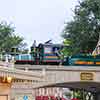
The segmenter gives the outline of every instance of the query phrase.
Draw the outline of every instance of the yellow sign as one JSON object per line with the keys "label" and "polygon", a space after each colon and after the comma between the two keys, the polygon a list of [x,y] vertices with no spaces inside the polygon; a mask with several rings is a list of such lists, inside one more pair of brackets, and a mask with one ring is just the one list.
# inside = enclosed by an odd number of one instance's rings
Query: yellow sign
{"label": "yellow sign", "polygon": [[94,80],[94,73],[92,72],[81,72],[80,75],[80,79],[84,81],[87,81]]}

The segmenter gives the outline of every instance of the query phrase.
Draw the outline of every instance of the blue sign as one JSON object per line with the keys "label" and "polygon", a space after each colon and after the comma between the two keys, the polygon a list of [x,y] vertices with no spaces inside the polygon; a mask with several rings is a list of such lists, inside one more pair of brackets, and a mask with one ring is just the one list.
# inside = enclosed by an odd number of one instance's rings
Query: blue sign
{"label": "blue sign", "polygon": [[28,96],[23,96],[23,100],[28,100]]}

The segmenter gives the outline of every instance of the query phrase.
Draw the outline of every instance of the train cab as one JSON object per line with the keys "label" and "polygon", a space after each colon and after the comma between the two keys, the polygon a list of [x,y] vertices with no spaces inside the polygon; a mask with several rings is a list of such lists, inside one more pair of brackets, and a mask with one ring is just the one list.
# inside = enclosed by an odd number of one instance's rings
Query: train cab
{"label": "train cab", "polygon": [[61,57],[60,50],[62,49],[62,45],[58,44],[54,44],[49,43],[45,44],[39,44],[38,49],[39,47],[39,50],[40,54],[39,52],[40,58],[40,62],[43,64],[59,64],[61,62],[61,58],[59,57]]}

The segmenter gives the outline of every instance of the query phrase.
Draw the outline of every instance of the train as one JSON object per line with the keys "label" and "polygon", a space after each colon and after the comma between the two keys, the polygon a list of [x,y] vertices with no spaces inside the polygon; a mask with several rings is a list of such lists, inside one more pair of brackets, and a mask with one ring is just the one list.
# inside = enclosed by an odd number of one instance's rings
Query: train
{"label": "train", "polygon": [[39,65],[60,65],[71,66],[75,65],[77,66],[81,65],[86,66],[100,66],[100,55],[96,55],[84,54],[80,54],[69,56],[64,56],[61,51],[62,51],[63,48],[67,48],[70,47],[62,44],[54,44],[49,41],[45,42],[44,44],[40,43],[37,47],[35,44],[35,42],[31,47],[31,52],[28,54],[17,54],[13,57],[15,57],[15,64],[24,64]]}
{"label": "train", "polygon": [[66,46],[59,44],[54,44],[46,42],[46,43],[43,44],[41,43],[37,46],[33,44],[31,47],[31,51],[30,54],[19,54],[15,55],[15,64],[34,64],[39,65],[37,64],[47,65],[48,64],[53,65],[57,65],[61,63],[62,61],[61,56],[62,56],[60,51]]}

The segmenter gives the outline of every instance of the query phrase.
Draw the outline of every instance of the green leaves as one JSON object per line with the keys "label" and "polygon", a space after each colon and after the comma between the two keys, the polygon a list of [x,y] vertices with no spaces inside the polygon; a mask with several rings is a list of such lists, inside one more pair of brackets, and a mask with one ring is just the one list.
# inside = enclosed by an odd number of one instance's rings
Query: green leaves
{"label": "green leaves", "polygon": [[80,52],[80,51],[84,51],[83,52],[87,50],[87,53],[90,53],[88,52],[93,51],[96,46],[97,43],[99,38],[100,30],[100,0],[85,0],[78,3],[80,4],[76,6],[74,12],[75,13],[74,20],[67,23],[63,32],[64,32],[63,37],[64,39],[72,41],[71,42],[70,47],[71,45],[72,49],[72,51],[71,49],[72,54],[76,54]]}
{"label": "green leaves", "polygon": [[20,45],[20,48],[22,44],[23,46],[23,38],[14,34],[14,29],[15,28],[11,27],[12,26],[6,23],[0,23],[0,52],[10,52],[12,47],[19,47]]}

